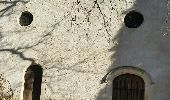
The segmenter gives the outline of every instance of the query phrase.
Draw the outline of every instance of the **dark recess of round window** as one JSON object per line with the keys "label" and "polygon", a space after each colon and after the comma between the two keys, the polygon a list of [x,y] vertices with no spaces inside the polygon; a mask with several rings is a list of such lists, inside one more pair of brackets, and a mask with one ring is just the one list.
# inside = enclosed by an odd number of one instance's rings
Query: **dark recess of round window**
{"label": "dark recess of round window", "polygon": [[129,28],[137,28],[138,27],[143,23],[144,19],[143,15],[141,13],[134,11],[129,12],[125,17],[124,20],[125,25]]}
{"label": "dark recess of round window", "polygon": [[26,11],[24,12],[22,12],[22,14],[20,18],[20,21],[19,22],[21,26],[27,26],[31,24],[33,20],[33,16],[30,12]]}

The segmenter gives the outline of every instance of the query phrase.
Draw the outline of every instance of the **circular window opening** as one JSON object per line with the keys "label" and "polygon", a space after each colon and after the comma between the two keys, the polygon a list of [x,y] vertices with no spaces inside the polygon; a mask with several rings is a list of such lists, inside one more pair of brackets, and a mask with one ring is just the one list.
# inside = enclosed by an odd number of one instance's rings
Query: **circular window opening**
{"label": "circular window opening", "polygon": [[30,12],[26,11],[24,12],[22,12],[22,14],[20,18],[20,22],[19,22],[21,26],[27,26],[31,24],[33,20],[33,16]]}
{"label": "circular window opening", "polygon": [[125,17],[124,20],[125,25],[129,28],[137,28],[138,27],[143,23],[144,19],[143,15],[141,13],[134,11],[129,12]]}

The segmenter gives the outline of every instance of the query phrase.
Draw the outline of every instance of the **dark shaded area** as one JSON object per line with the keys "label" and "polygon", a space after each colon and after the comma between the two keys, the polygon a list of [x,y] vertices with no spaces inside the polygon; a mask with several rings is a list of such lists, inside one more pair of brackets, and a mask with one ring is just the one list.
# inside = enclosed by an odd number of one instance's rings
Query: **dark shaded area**
{"label": "dark shaded area", "polygon": [[112,96],[113,94],[112,100],[144,100],[144,86],[145,88],[144,84],[145,85],[144,81],[141,77],[131,74],[123,74],[121,75],[116,77],[113,81],[113,91]]}
{"label": "dark shaded area", "polygon": [[9,11],[14,7],[15,7],[17,3],[22,2],[20,3],[25,3],[25,4],[29,2],[30,1],[15,0],[17,1],[0,1],[0,4],[8,4],[8,6],[4,7],[6,8],[0,9],[0,17],[9,16],[11,14],[13,13],[11,12],[7,12]]}
{"label": "dark shaded area", "polygon": [[22,12],[22,14],[20,18],[20,21],[19,22],[21,26],[27,26],[31,24],[33,20],[33,16],[30,12],[26,11],[24,12]]}
{"label": "dark shaded area", "polygon": [[40,100],[41,90],[42,77],[43,71],[42,67],[40,65],[34,64],[36,65],[31,65],[27,70],[25,76],[24,91],[24,100],[31,100],[29,99],[34,100]]}
{"label": "dark shaded area", "polygon": [[125,17],[124,20],[125,25],[129,28],[137,28],[138,27],[143,23],[144,19],[143,15],[141,13],[134,11],[129,12]]}
{"label": "dark shaded area", "polygon": [[33,87],[32,100],[40,100],[41,90],[42,77],[42,73],[43,73],[42,69],[39,65],[36,65],[32,66],[32,69],[34,73],[34,78]]}
{"label": "dark shaded area", "polygon": [[[108,69],[106,74],[105,74],[101,80],[101,84],[105,85],[105,86],[98,94],[96,100],[112,100],[113,94],[112,88],[113,80],[110,80],[112,79],[107,77],[118,70],[116,69],[121,69],[122,67],[139,69],[144,70],[141,72],[145,71],[144,67],[140,66],[133,66],[142,62],[143,63],[145,59],[141,58],[144,56],[148,57],[152,57],[154,55],[150,54],[149,55],[145,52],[140,55],[134,55],[140,53],[140,49],[142,51],[144,50],[148,51],[157,50],[156,46],[160,44],[161,38],[161,34],[159,33],[161,25],[164,20],[159,17],[166,16],[166,12],[160,13],[159,14],[159,16],[152,16],[162,11],[161,10],[166,6],[164,2],[161,5],[157,6],[159,4],[155,3],[159,1],[146,0],[136,0],[133,7],[125,11],[127,19],[125,17],[124,21],[128,20],[127,21],[127,23],[124,23],[112,40],[113,44],[114,44],[110,50],[110,52],[114,52],[111,57],[111,61],[113,61],[111,65]],[[156,44],[155,47],[151,48],[149,44],[148,43]],[[148,73],[148,70],[152,70],[153,68],[152,67],[147,69]],[[138,16],[139,13],[137,14],[136,12],[140,12],[141,15]],[[129,28],[125,25],[130,24]],[[141,19],[143,16],[143,21],[137,19]],[[135,16],[132,19],[131,16]],[[150,27],[148,29],[148,26],[152,26]],[[146,6],[146,1],[147,1],[147,5]],[[136,63],[134,65],[133,61],[134,62]],[[145,19],[145,23],[143,23],[144,21]],[[140,26],[137,28],[135,27]],[[158,19],[160,19],[162,20],[158,20]],[[144,10],[149,10],[147,11]],[[140,31],[137,30],[139,29]]]}

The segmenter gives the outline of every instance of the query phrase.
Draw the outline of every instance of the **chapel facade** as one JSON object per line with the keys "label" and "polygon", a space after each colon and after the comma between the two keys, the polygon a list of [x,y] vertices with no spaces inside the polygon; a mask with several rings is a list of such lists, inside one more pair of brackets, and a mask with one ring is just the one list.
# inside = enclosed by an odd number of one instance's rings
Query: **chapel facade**
{"label": "chapel facade", "polygon": [[0,3],[0,100],[169,100],[170,96],[170,13],[170,0],[1,0]]}

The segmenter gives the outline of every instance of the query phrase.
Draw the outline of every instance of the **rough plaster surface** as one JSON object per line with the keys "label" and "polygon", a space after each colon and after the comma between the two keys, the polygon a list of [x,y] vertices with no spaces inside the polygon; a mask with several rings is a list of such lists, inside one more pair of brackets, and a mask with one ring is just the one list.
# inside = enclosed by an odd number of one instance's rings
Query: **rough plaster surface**
{"label": "rough plaster surface", "polygon": [[[24,0],[7,0],[1,1],[0,2],[0,88],[0,96],[10,98],[14,100],[18,100],[23,98],[24,80],[25,70],[33,63],[37,63],[41,65],[43,69],[43,77],[41,90],[41,100],[111,100],[111,96],[105,91],[109,86],[106,87],[107,83],[100,84],[101,79],[105,76],[108,71],[119,66],[129,66],[138,67],[146,71],[151,77],[154,82],[151,89],[151,95],[149,100],[168,100],[170,92],[170,67],[170,63],[169,26],[170,25],[169,18],[169,0],[80,0]],[[137,29],[129,29],[123,24],[124,17],[130,10],[136,10],[143,14],[145,19],[143,24]],[[19,17],[23,11],[28,11],[32,13],[34,17],[34,19],[31,25],[26,27],[19,26]]]}

